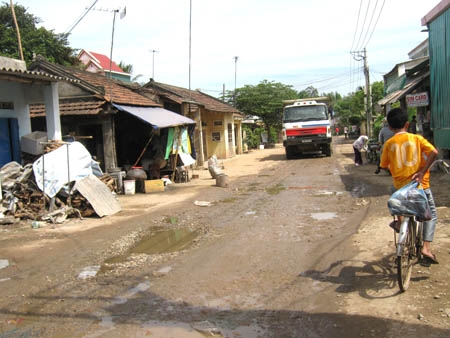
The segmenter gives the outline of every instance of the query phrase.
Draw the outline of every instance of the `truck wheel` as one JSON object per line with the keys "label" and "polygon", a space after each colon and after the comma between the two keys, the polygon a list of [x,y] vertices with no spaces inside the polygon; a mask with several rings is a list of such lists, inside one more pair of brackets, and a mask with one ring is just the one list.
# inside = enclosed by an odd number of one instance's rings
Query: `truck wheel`
{"label": "truck wheel", "polygon": [[331,145],[327,145],[324,152],[327,157],[330,157],[331,155]]}
{"label": "truck wheel", "polygon": [[286,146],[285,149],[286,159],[288,159],[288,160],[293,158],[294,152],[294,148],[290,146]]}

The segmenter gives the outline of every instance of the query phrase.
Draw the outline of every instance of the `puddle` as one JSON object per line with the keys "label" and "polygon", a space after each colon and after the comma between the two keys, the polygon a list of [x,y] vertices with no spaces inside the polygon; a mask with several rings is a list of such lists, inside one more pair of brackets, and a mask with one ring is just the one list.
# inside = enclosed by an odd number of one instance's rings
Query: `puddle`
{"label": "puddle", "polygon": [[112,257],[104,262],[110,264],[125,262],[128,256],[135,254],[145,254],[149,255],[176,252],[188,248],[192,243],[194,239],[198,236],[199,232],[189,229],[172,229],[174,230],[160,231],[144,237],[132,248],[124,255]]}
{"label": "puddle", "polygon": [[9,261],[6,259],[0,259],[0,269],[1,269],[5,268],[9,266]]}
{"label": "puddle", "polygon": [[152,235],[143,237],[143,238],[135,247],[131,249],[130,253],[135,253],[137,254],[142,253],[151,255],[152,254],[157,254],[175,252],[184,249],[190,245],[194,239],[198,236],[198,232],[188,229],[174,229],[172,230],[162,231]]}
{"label": "puddle", "polygon": [[319,196],[333,195],[335,193],[332,191],[320,190],[314,195]]}
{"label": "puddle", "polygon": [[88,266],[84,268],[82,272],[79,273],[78,278],[79,279],[85,279],[92,278],[96,276],[100,268],[101,267],[97,265],[95,266]]}
{"label": "puddle", "polygon": [[312,213],[310,216],[315,219],[318,220],[324,220],[331,219],[337,217],[337,214],[332,212],[324,212],[320,213]]}

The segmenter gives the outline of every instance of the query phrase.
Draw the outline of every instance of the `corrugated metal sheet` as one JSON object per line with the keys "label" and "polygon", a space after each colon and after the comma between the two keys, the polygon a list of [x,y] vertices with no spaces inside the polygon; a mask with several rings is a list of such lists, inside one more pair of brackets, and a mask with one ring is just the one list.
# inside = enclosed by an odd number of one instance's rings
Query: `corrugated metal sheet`
{"label": "corrugated metal sheet", "polygon": [[114,214],[122,210],[119,203],[113,195],[108,187],[99,179],[95,175],[90,175],[78,181],[77,180],[74,186],[74,189],[78,190],[82,196],[86,198],[89,202],[98,216],[101,217]]}
{"label": "corrugated metal sheet", "polygon": [[441,148],[450,149],[450,71],[448,67],[450,63],[450,31],[450,11],[448,9],[429,24],[430,58],[430,71],[431,113],[431,126],[434,131],[434,142],[437,147]]}
{"label": "corrugated metal sheet", "polygon": [[114,104],[113,102],[113,106],[122,111],[127,112],[152,125],[158,128],[163,128],[172,127],[191,124],[195,124],[195,121],[189,118],[179,114],[170,111],[163,108],[155,107],[138,107],[122,105]]}
{"label": "corrugated metal sheet", "polygon": [[391,103],[393,103],[399,100],[411,92],[419,86],[430,74],[431,73],[427,72],[426,73],[422,75],[415,78],[409,79],[408,80],[403,88],[394,92],[391,93],[379,101],[378,102],[379,105],[385,105]]}
{"label": "corrugated metal sheet", "polygon": [[434,141],[435,145],[439,148],[448,149],[450,149],[450,128],[446,128],[448,129],[434,129],[433,132]]}

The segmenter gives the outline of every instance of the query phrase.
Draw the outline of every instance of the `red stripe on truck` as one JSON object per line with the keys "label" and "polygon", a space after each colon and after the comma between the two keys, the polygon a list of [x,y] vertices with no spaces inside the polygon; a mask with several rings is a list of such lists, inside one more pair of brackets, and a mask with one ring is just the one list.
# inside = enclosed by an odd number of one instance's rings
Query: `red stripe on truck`
{"label": "red stripe on truck", "polygon": [[304,136],[322,134],[326,134],[327,130],[327,127],[315,127],[311,128],[300,128],[290,129],[286,129],[286,136]]}

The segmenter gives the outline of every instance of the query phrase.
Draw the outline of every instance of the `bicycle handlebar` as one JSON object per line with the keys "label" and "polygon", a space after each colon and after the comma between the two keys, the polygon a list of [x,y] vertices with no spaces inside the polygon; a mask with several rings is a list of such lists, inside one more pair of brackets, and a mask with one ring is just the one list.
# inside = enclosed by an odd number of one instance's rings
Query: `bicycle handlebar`
{"label": "bicycle handlebar", "polygon": [[446,174],[450,174],[450,165],[448,163],[441,159],[436,159],[431,165],[429,169],[430,169],[434,166],[438,164],[441,164],[443,169],[444,170]]}

